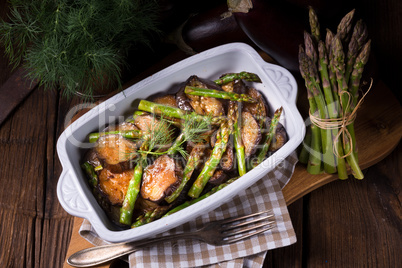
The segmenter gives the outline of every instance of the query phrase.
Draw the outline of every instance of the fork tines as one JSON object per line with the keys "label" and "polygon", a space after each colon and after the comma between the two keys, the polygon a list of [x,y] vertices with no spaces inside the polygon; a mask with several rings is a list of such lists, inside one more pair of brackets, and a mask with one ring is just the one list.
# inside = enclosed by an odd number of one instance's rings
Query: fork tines
{"label": "fork tines", "polygon": [[225,235],[224,242],[227,243],[233,243],[250,237],[264,232],[273,228],[275,222],[267,220],[274,217],[274,216],[271,210],[268,210],[239,217],[235,217],[227,219],[220,221],[223,232],[221,234]]}

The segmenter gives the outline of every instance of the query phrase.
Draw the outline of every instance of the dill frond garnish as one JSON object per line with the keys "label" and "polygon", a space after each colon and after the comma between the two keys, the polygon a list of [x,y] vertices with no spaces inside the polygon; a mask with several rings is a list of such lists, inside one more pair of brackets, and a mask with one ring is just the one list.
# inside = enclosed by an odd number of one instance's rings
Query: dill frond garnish
{"label": "dill frond garnish", "polygon": [[11,64],[16,67],[22,63],[28,71],[28,75],[33,79],[37,79],[45,89],[59,87],[63,89],[63,94],[68,97],[78,91],[85,95],[92,97],[95,90],[113,87],[121,88],[121,72],[123,67],[127,65],[125,57],[131,47],[141,45],[150,46],[151,35],[159,32],[157,21],[158,6],[157,1],[132,0],[108,1],[85,1],[61,0],[27,1],[11,0],[9,5],[11,9],[8,20],[0,22],[0,42],[4,47]]}
{"label": "dill frond garnish", "polygon": [[[192,114],[185,115],[184,119],[182,123],[181,132],[173,142],[172,140],[175,135],[174,129],[170,127],[170,120],[164,118],[163,113],[159,119],[159,123],[152,125],[147,133],[148,133],[144,140],[142,148],[146,148],[146,150],[140,149],[138,152],[142,154],[151,155],[159,155],[168,154],[172,155],[178,153],[187,159],[188,154],[184,147],[185,143],[189,141],[196,143],[200,143],[204,141],[204,138],[202,134],[211,129],[212,116],[204,116],[203,120],[199,120],[199,117],[196,117]],[[169,128],[165,126],[169,124]],[[164,121],[164,124],[160,123]],[[153,149],[157,148],[157,150]]]}

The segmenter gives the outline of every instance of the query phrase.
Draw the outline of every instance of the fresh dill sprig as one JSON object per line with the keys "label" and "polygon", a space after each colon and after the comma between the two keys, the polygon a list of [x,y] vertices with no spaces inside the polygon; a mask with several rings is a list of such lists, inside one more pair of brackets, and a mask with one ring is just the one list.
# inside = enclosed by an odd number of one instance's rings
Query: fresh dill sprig
{"label": "fresh dill sprig", "polygon": [[[147,132],[149,136],[144,139],[146,150],[141,149],[137,152],[144,154],[157,155],[180,153],[184,158],[187,158],[188,154],[184,147],[184,144],[189,141],[196,143],[202,142],[204,138],[203,138],[202,134],[211,129],[212,116],[205,116],[203,120],[200,120],[192,114],[185,115],[181,128],[181,132],[172,143],[172,139],[174,135],[174,130],[170,127],[169,120],[165,119],[162,113],[159,123],[155,124]],[[167,128],[160,122],[165,122],[169,127]],[[157,146],[159,150],[153,151]],[[169,149],[165,150],[168,145],[170,145]]]}
{"label": "fresh dill sprig", "polygon": [[202,134],[211,129],[212,121],[212,115],[204,115],[201,121],[197,118],[194,118],[193,114],[186,114],[184,117],[184,121],[182,130],[184,133],[186,141],[191,141],[195,143],[199,143],[203,141],[203,137]]}
{"label": "fresh dill sprig", "polygon": [[142,140],[142,144],[138,152],[144,155],[153,154],[159,155],[161,150],[165,149],[165,148],[171,144],[174,138],[175,132],[174,128],[172,127],[170,122],[164,118],[162,114],[158,119],[154,113],[153,115],[152,123],[147,126],[147,130],[144,131],[144,135],[141,140]]}
{"label": "fresh dill sprig", "polygon": [[0,39],[11,64],[16,67],[23,63],[32,79],[36,79],[46,88],[59,87],[63,89],[63,94],[69,97],[77,91],[91,97],[96,89],[103,89],[113,87],[121,87],[121,70],[127,65],[125,58],[130,48],[134,46],[143,45],[150,46],[151,35],[159,32],[157,21],[158,6],[157,1],[131,0],[110,1],[106,0],[93,1],[81,0],[55,0],[32,1],[10,0],[10,11],[8,21],[0,21]]}

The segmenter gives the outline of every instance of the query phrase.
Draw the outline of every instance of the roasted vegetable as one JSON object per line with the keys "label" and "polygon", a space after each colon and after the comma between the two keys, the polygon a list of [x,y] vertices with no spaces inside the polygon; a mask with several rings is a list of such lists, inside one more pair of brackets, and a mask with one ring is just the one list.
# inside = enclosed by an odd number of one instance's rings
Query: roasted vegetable
{"label": "roasted vegetable", "polygon": [[140,188],[141,181],[143,172],[142,163],[138,162],[134,170],[132,177],[129,182],[121,209],[120,210],[120,215],[119,219],[120,223],[127,225],[130,225],[131,223],[134,211],[135,203],[137,199]]}
{"label": "roasted vegetable", "polygon": [[257,163],[256,162],[257,165],[261,163],[265,158],[269,149],[271,149],[272,143],[273,145],[272,140],[276,140],[276,146],[273,146],[273,149],[278,149],[283,146],[283,145],[286,141],[282,137],[279,132],[278,134],[278,138],[276,139],[277,131],[276,132],[279,122],[280,116],[282,112],[282,107],[280,107],[280,108],[276,110],[274,116],[270,121],[268,131],[265,135],[261,150],[258,154]]}
{"label": "roasted vegetable", "polygon": [[156,159],[154,163],[145,168],[141,188],[141,196],[145,199],[155,202],[159,202],[163,200],[166,196],[170,194],[180,185],[183,175],[183,170],[179,163],[172,158],[167,155],[162,155]]}
{"label": "roasted vegetable", "polygon": [[[219,165],[219,167],[225,171],[231,171],[235,165],[234,162],[235,162],[234,155],[233,145],[231,140],[229,139],[226,149],[221,158]],[[218,130],[211,136],[210,142],[212,147],[214,147],[217,139]]]}
{"label": "roasted vegetable", "polygon": [[[243,141],[241,135],[242,122],[241,117],[241,112],[245,103],[233,101],[229,101],[228,108],[228,118],[233,126],[233,134],[232,132],[233,141],[236,153],[235,152],[237,163],[238,171],[238,175],[243,176],[247,171],[245,155],[245,149]],[[247,90],[247,86],[242,79],[229,82],[222,86],[223,90],[228,92],[232,92],[240,94],[245,94]],[[229,75],[221,76],[221,81],[225,79]]]}
{"label": "roasted vegetable", "polygon": [[244,94],[239,94],[232,92],[221,91],[203,88],[186,86],[185,89],[185,93],[189,95],[196,96],[198,96],[208,98],[214,98],[225,99],[234,101],[245,102],[255,103],[257,101],[248,95]]}
{"label": "roasted vegetable", "polygon": [[219,169],[215,171],[213,175],[209,180],[208,183],[209,183],[215,186],[219,185],[225,182],[229,179],[228,175],[226,174],[224,170],[220,169]]}
{"label": "roasted vegetable", "polygon": [[172,214],[187,207],[200,201],[208,197],[222,189],[231,183],[238,179],[238,177],[236,177],[226,181],[226,182],[219,185],[213,188],[205,194],[197,198],[187,201],[180,205],[172,209],[165,214],[164,217]]}
{"label": "roasted vegetable", "polygon": [[154,116],[149,114],[146,115],[134,116],[134,123],[136,127],[145,132],[144,135],[151,135],[152,132],[156,129],[166,130],[166,135],[168,136],[169,135],[168,131],[170,127],[168,123],[160,120]]}
{"label": "roasted vegetable", "polygon": [[167,94],[169,95],[165,95],[157,97],[153,99],[153,102],[160,104],[166,105],[174,107],[177,107],[176,99],[175,95]]}
{"label": "roasted vegetable", "polygon": [[104,168],[99,172],[99,188],[101,191],[108,199],[112,205],[120,205],[122,204],[127,191],[128,186],[134,174],[134,170],[133,169],[125,171],[121,173],[113,173],[110,169]]}
{"label": "roasted vegetable", "polygon": [[98,140],[96,144],[95,149],[97,155],[104,165],[108,167],[111,171],[116,172],[121,172],[127,169],[132,168],[131,161],[137,157],[136,148],[136,144],[120,135],[116,134],[111,134],[109,135],[101,136]]}
{"label": "roasted vegetable", "polygon": [[[224,109],[223,105],[221,101],[217,99],[209,97],[195,96],[184,93],[187,86],[194,87],[213,89],[221,91],[221,88],[212,81],[202,79],[197,76],[193,75],[186,82],[180,89],[176,96],[176,99],[178,107],[184,110],[188,111],[192,111],[192,110],[201,115],[206,115],[219,116],[224,115]],[[192,109],[188,108],[186,104],[190,105]]]}
{"label": "roasted vegetable", "polygon": [[204,154],[205,148],[204,146],[200,144],[201,145],[195,145],[192,149],[183,172],[183,176],[179,186],[172,193],[168,195],[165,199],[168,203],[171,203],[176,200],[183,190],[189,180],[190,180],[193,173],[196,168],[201,162],[202,158]]}
{"label": "roasted vegetable", "polygon": [[159,206],[151,210],[148,211],[144,214],[139,216],[131,226],[131,228],[133,228],[141,226],[158,219],[162,217],[168,210],[171,207],[167,206]]}
{"label": "roasted vegetable", "polygon": [[268,116],[269,112],[269,108],[265,99],[260,92],[254,88],[248,86],[247,90],[247,94],[251,97],[257,101],[253,103],[243,103],[243,111],[249,112],[250,113],[257,118],[261,127],[261,121],[262,121]]}
{"label": "roasted vegetable", "polygon": [[242,123],[241,134],[242,140],[244,144],[245,150],[245,157],[247,158],[254,154],[257,149],[258,145],[261,140],[261,130],[258,123],[251,113],[249,112],[243,111],[241,117],[242,115]]}
{"label": "roasted vegetable", "polygon": [[203,121],[210,121],[211,124],[215,125],[219,125],[227,120],[225,116],[213,116],[212,118],[208,116],[204,116],[196,113],[195,112],[189,113],[179,108],[164,105],[155,103],[145,100],[141,100],[138,105],[138,109],[152,113],[158,115],[164,115],[170,117],[182,119],[186,119],[186,116],[190,116],[190,120]]}
{"label": "roasted vegetable", "polygon": [[[242,71],[244,72],[236,73],[230,73],[222,75],[219,79],[213,81],[219,85],[223,85],[233,81],[239,80],[243,80],[253,82],[261,82],[261,80],[258,75],[257,75],[253,73]],[[240,92],[234,91],[234,92],[238,93],[242,93]]]}
{"label": "roasted vegetable", "polygon": [[231,127],[228,122],[224,122],[218,132],[217,136],[217,140],[210,156],[196,180],[188,192],[188,195],[193,198],[198,198],[208,181],[212,176],[220,161],[224,152],[226,151],[227,145],[231,131]]}
{"label": "roasted vegetable", "polygon": [[286,130],[282,124],[280,123],[279,122],[276,130],[275,135],[272,140],[269,149],[270,152],[274,152],[281,148],[288,140],[289,139],[287,135]]}

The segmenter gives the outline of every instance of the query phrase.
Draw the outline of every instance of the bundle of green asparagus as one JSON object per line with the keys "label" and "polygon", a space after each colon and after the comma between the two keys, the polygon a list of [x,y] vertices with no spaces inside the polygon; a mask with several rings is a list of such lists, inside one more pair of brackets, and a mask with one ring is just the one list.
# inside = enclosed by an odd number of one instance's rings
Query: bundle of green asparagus
{"label": "bundle of green asparagus", "polygon": [[371,45],[365,23],[360,19],[353,25],[354,10],[345,15],[338,25],[336,34],[327,28],[325,39],[321,37],[320,25],[315,10],[310,6],[309,13],[309,20],[311,33],[305,32],[304,37],[304,46],[300,44],[299,53],[299,64],[300,72],[305,82],[309,104],[310,124],[299,158],[300,162],[307,164],[307,171],[312,174],[317,174],[323,171],[327,173],[337,173],[340,179],[348,179],[347,164],[349,165],[355,178],[360,179],[364,177],[358,163],[357,145],[355,137],[354,124],[359,98],[359,90],[362,74],[369,57]]}

